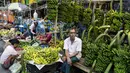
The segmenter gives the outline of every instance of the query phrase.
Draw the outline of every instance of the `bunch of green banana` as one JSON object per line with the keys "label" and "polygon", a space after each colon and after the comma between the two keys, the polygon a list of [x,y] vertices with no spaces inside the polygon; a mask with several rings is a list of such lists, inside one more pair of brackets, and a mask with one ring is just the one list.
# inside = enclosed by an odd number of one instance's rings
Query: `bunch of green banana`
{"label": "bunch of green banana", "polygon": [[48,13],[48,19],[53,20],[55,20],[57,13],[58,13],[57,10],[56,6],[58,6],[58,0],[47,0]]}
{"label": "bunch of green banana", "polygon": [[[84,55],[85,57],[85,65],[87,66],[91,66],[96,58],[97,58],[98,53],[99,49],[97,45],[93,43],[89,43],[89,41],[87,44],[83,44],[83,51],[86,51],[82,53],[86,55]],[[85,47],[85,45],[86,45],[86,46]]]}
{"label": "bunch of green banana", "polygon": [[92,13],[92,9],[90,8],[88,8],[84,10],[83,15],[83,25],[86,25],[86,27],[89,27],[90,23],[91,25]]}
{"label": "bunch of green banana", "polygon": [[95,25],[98,26],[102,26],[103,24],[104,17],[104,13],[103,10],[99,9],[101,8],[96,8],[95,11],[95,21],[96,19]]}
{"label": "bunch of green banana", "polygon": [[119,31],[122,23],[122,14],[121,14],[118,12],[113,10],[109,10],[111,11],[108,11],[105,18],[106,18],[106,23],[105,21],[106,24],[104,25],[111,25],[111,26],[110,30],[115,32]]}
{"label": "bunch of green banana", "polygon": [[113,59],[113,55],[114,55],[111,50],[112,49],[109,49],[107,44],[101,43],[97,46],[100,48],[98,53],[97,62],[95,66],[95,71],[100,72],[104,72],[107,67],[112,60]]}
{"label": "bunch of green banana", "polygon": [[75,1],[73,4],[73,22],[74,22],[78,23],[79,21],[80,10],[82,9],[82,6],[78,5],[77,1],[76,3]]}
{"label": "bunch of green banana", "polygon": [[128,46],[123,46],[123,49],[113,49],[113,51],[115,55],[113,58],[114,64],[114,73],[129,73],[126,71],[130,70],[128,68],[128,65],[127,65],[129,62],[129,57],[130,55],[128,47],[129,48]]}
{"label": "bunch of green banana", "polygon": [[122,21],[124,26],[125,24],[125,29],[128,30],[129,30],[130,26],[130,13],[126,12],[124,13],[123,14],[123,20]]}

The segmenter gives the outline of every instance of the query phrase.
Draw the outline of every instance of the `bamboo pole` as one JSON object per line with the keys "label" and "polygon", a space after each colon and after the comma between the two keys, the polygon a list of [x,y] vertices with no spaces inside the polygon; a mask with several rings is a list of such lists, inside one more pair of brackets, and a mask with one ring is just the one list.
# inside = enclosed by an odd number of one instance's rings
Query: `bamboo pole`
{"label": "bamboo pole", "polygon": [[94,26],[95,16],[95,10],[97,2],[94,2],[92,15],[92,22],[91,22]]}
{"label": "bamboo pole", "polygon": [[89,5],[89,9],[91,6],[92,0],[90,0]]}
{"label": "bamboo pole", "polygon": [[120,13],[122,13],[122,9],[123,5],[122,0],[120,0]]}
{"label": "bamboo pole", "polygon": [[54,36],[55,40],[54,38],[55,46],[56,46],[57,34],[57,26],[58,14],[58,6],[57,4],[56,9],[57,13],[56,14],[55,26],[55,30],[54,33],[55,31]]}

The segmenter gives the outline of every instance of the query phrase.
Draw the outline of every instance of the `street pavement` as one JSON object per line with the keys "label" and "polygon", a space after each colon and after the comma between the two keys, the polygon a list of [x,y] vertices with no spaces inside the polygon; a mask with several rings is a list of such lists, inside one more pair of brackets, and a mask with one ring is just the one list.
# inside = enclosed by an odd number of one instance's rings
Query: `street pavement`
{"label": "street pavement", "polygon": [[1,67],[1,64],[0,67],[0,73],[12,73],[8,70],[6,70]]}

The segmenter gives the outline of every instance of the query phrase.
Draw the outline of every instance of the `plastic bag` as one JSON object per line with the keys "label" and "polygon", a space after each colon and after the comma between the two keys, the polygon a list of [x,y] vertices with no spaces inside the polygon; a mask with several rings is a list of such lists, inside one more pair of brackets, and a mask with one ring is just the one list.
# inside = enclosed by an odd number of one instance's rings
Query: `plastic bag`
{"label": "plastic bag", "polygon": [[13,64],[9,69],[11,72],[12,73],[19,73],[22,68],[22,64],[21,66],[20,62],[17,62]]}

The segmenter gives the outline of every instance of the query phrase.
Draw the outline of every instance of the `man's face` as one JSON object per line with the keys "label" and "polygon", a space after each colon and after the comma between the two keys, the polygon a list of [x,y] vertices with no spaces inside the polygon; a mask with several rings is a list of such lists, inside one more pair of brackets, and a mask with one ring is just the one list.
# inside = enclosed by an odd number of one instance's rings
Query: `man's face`
{"label": "man's face", "polygon": [[75,29],[71,29],[69,35],[71,40],[74,40],[76,35],[76,33]]}
{"label": "man's face", "polygon": [[14,48],[18,47],[18,44],[14,44]]}

